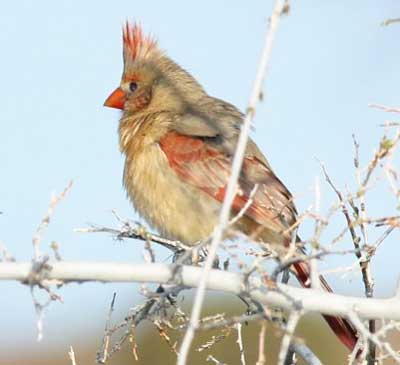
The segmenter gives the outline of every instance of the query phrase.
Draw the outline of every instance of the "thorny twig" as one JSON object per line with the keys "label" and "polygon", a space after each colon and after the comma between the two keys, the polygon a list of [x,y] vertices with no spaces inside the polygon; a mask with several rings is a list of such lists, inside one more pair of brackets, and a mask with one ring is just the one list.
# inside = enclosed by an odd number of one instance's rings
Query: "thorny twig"
{"label": "thorny twig", "polygon": [[[42,256],[40,250],[40,245],[44,231],[48,227],[50,220],[57,205],[67,194],[72,187],[73,181],[71,180],[63,191],[57,196],[53,195],[51,198],[47,213],[43,218],[36,231],[32,239],[32,243],[34,248],[34,259],[33,259],[31,272],[27,281],[30,286],[30,289],[33,302],[37,317],[37,327],[38,333],[37,337],[38,341],[41,341],[43,334],[43,324],[44,308],[48,306],[53,300],[57,300],[62,301],[62,299],[59,295],[52,291],[48,282],[42,280],[42,276],[45,270],[51,269],[47,263],[50,258],[46,255]],[[36,298],[34,290],[35,284],[49,293],[49,299],[43,304]]]}
{"label": "thorny twig", "polygon": [[347,224],[347,228],[350,232],[356,252],[357,257],[361,260],[361,251],[359,243],[360,243],[360,239],[357,235],[356,231],[355,230],[355,225],[351,218],[345,202],[344,198],[342,194],[336,187],[329,176],[325,166],[322,162],[321,166],[326,180],[338,197],[339,199],[342,210],[342,212],[345,217]]}
{"label": "thorny twig", "polygon": [[75,232],[84,233],[99,233],[103,232],[112,234],[119,240],[126,238],[137,239],[146,242],[150,241],[159,244],[168,249],[172,250],[173,252],[185,250],[190,250],[191,248],[181,242],[167,239],[156,234],[150,233],[145,230],[143,226],[139,225],[137,227],[133,227],[127,220],[121,228],[122,229],[118,229],[106,227],[100,227],[93,225],[89,228],[83,228],[75,229]]}
{"label": "thorny twig", "polygon": [[[400,136],[400,131],[397,131],[395,138],[391,141],[384,135],[382,139],[378,150],[369,164],[364,179],[362,179],[359,158],[359,145],[353,133],[353,137],[355,152],[354,163],[356,170],[357,181],[359,186],[359,192],[360,208],[356,207],[353,201],[349,201],[353,211],[356,219],[366,220],[366,214],[365,195],[364,191],[371,177],[379,162],[389,154],[391,149],[398,143]],[[360,260],[360,264],[367,298],[368,297],[373,297],[374,281],[372,277],[370,261],[374,252],[367,253],[364,259]],[[369,347],[367,358],[368,365],[374,365],[376,357],[376,344],[372,341],[368,341]],[[369,247],[369,242],[367,236],[366,224],[361,223],[360,226],[364,242],[363,247]],[[374,334],[376,330],[376,322],[373,320],[369,320],[369,330],[371,334]]]}
{"label": "thorny twig", "polygon": [[219,328],[230,327],[234,326],[235,324],[244,323],[255,321],[262,319],[269,319],[264,312],[256,312],[258,313],[247,314],[238,316],[234,316],[226,320],[224,317],[217,318],[210,323],[199,324],[198,330],[207,330]]}
{"label": "thorny twig", "polygon": [[[324,165],[321,164],[326,179],[328,183],[332,188],[338,197],[342,208],[342,212],[346,218],[347,226],[352,238],[361,270],[367,298],[368,297],[373,297],[373,288],[374,282],[371,274],[370,263],[371,258],[376,249],[393,229],[388,229],[376,243],[373,250],[369,249],[370,247],[365,223],[367,219],[365,204],[365,193],[372,174],[380,161],[389,155],[390,151],[396,146],[400,137],[399,131],[393,140],[389,140],[385,135],[381,140],[379,149],[375,154],[373,158],[369,164],[364,178],[362,178],[359,160],[359,145],[353,133],[353,139],[355,150],[354,164],[356,171],[358,186],[357,198],[360,200],[360,208],[356,206],[355,201],[350,194],[347,200],[353,211],[355,221],[352,220],[348,211],[345,200],[341,192],[335,186],[329,176]],[[376,354],[375,344],[369,340],[369,344],[368,365],[375,365]],[[375,320],[369,321],[369,329],[371,333],[375,333],[376,327]],[[356,226],[360,226],[363,242],[362,251],[360,245],[361,239],[356,232]],[[370,105],[374,107],[384,108],[384,107],[376,105]],[[365,255],[361,255],[364,250]],[[386,107],[385,111],[389,111]]]}
{"label": "thorny twig", "polygon": [[224,329],[221,334],[217,335],[213,335],[210,340],[200,346],[196,349],[197,352],[201,352],[205,350],[208,350],[216,344],[224,340],[230,335],[231,329],[232,328],[228,327]]}
{"label": "thorny twig", "polygon": [[138,223],[134,227],[129,220],[124,220],[113,210],[113,214],[122,225],[119,229],[97,226],[92,224],[89,228],[79,228],[74,230],[75,232],[82,233],[111,233],[117,240],[121,240],[125,238],[136,239],[145,242],[145,250],[144,257],[147,262],[155,262],[155,251],[151,248],[151,243],[156,243],[168,249],[174,253],[175,259],[174,263],[176,270],[179,270],[180,265],[184,264],[188,261],[195,263],[204,261],[206,254],[205,246],[209,243],[209,237],[195,245],[189,246],[177,240],[171,240],[150,232],[145,227]]}
{"label": "thorny twig", "polygon": [[34,256],[37,260],[41,255],[40,249],[40,245],[44,231],[50,223],[51,216],[53,215],[54,210],[58,204],[67,194],[73,186],[73,181],[71,180],[63,191],[57,196],[53,195],[51,198],[47,213],[43,218],[36,231],[32,239],[32,243],[34,248]]}
{"label": "thorny twig", "polygon": [[[178,320],[186,319],[184,314],[177,305],[174,297],[185,287],[179,286],[173,286],[165,290],[160,286],[156,293],[146,292],[147,299],[145,303],[133,308],[122,322],[114,326],[110,326],[110,318],[114,304],[114,297],[112,302],[103,337],[103,343],[97,354],[97,362],[103,364],[115,353],[120,350],[128,338],[133,343],[132,348],[133,357],[138,358],[137,347],[134,337],[134,329],[144,320],[148,320],[152,322],[157,329],[162,339],[166,341],[172,351],[177,353],[176,344],[172,344],[168,335],[164,328],[164,323],[169,328],[173,329],[166,318],[168,308],[173,307],[172,316]],[[110,349],[109,348],[113,334],[122,329],[125,329],[123,333]]]}
{"label": "thorny twig", "polygon": [[114,310],[114,306],[116,297],[116,293],[114,292],[110,306],[110,308],[107,316],[102,345],[99,351],[97,352],[96,361],[101,364],[105,364],[108,358],[108,354],[111,334],[110,334],[109,330],[111,323],[111,317]]}
{"label": "thorny twig", "polygon": [[[381,349],[386,350],[389,355],[396,361],[396,363],[400,364],[400,356],[397,351],[395,351],[389,343],[385,341],[380,341],[376,333],[371,333],[364,325],[356,313],[351,311],[348,315],[349,318],[353,324],[357,329],[363,338],[365,343],[371,342],[377,347]],[[360,357],[362,359],[367,357],[368,362],[368,354],[364,350]]]}
{"label": "thorny twig", "polygon": [[157,329],[161,338],[166,342],[171,351],[177,355],[178,355],[178,353],[176,348],[177,342],[173,343],[172,344],[171,339],[168,335],[160,321],[157,320],[153,322],[153,323]]}

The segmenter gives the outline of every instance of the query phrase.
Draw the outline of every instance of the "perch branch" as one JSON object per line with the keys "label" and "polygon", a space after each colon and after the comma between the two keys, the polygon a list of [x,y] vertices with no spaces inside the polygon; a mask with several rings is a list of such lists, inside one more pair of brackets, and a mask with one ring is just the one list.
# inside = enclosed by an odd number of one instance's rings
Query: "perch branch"
{"label": "perch branch", "polygon": [[[347,317],[350,312],[355,313],[361,320],[376,319],[400,320],[400,296],[395,296],[386,299],[364,298],[329,293],[314,289],[299,288],[277,282],[272,288],[267,288],[259,278],[247,278],[243,275],[231,272],[212,269],[206,282],[207,289],[220,291],[237,295],[243,293],[245,287],[249,288],[246,294],[252,299],[265,305],[279,307],[285,310],[292,310],[296,307],[301,309],[305,312],[315,312],[336,316]],[[93,281],[108,282],[147,282],[167,284],[176,281],[184,287],[198,287],[203,272],[202,268],[187,266],[182,266],[182,270],[177,274],[172,265],[162,264],[133,264],[102,262],[82,262],[50,261],[39,279],[48,282],[61,283]],[[0,262],[0,280],[15,280],[26,283],[31,274],[32,262]]]}

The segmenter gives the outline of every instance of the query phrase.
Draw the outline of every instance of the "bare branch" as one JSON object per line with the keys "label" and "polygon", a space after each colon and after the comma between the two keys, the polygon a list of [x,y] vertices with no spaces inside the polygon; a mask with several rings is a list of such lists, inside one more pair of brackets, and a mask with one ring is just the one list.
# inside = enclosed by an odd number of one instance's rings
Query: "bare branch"
{"label": "bare branch", "polygon": [[241,323],[237,323],[236,326],[235,325],[238,334],[237,343],[239,347],[241,365],[246,365],[244,349],[243,344],[241,329],[242,325]]}
{"label": "bare branch", "polygon": [[111,317],[114,310],[114,306],[116,297],[116,293],[114,292],[107,317],[106,322],[101,350],[97,352],[96,361],[101,364],[105,364],[108,358],[109,354],[110,334],[109,330],[111,323]]}
{"label": "bare branch", "polygon": [[394,23],[398,23],[400,22],[400,18],[392,18],[384,20],[381,24],[382,26],[386,26],[390,25]]}
{"label": "bare branch", "polygon": [[307,365],[322,365],[321,361],[316,357],[314,353],[309,350],[308,347],[303,344],[293,341],[290,346],[291,350],[297,354],[304,360]]}
{"label": "bare branch", "polygon": [[274,39],[278,23],[281,15],[288,12],[289,7],[287,2],[277,0],[272,14],[270,18],[256,77],[253,86],[248,107],[246,113],[241,129],[232,165],[231,174],[227,186],[226,192],[219,217],[219,223],[214,230],[208,256],[204,266],[203,273],[194,300],[189,326],[182,342],[178,358],[177,365],[186,365],[188,353],[197,328],[204,299],[207,279],[214,262],[218,247],[223,237],[224,231],[228,225],[230,216],[231,208],[236,193],[238,180],[242,164],[252,120],[254,116],[256,106],[260,99],[263,83],[269,63]]}
{"label": "bare branch", "polygon": [[55,209],[58,204],[66,195],[73,186],[73,181],[71,180],[63,191],[57,196],[52,195],[50,202],[47,213],[43,218],[37,229],[35,234],[33,237],[32,242],[34,249],[34,256],[36,260],[41,256],[40,249],[40,245],[45,228],[46,229],[50,222],[51,217]]}
{"label": "bare branch", "polygon": [[286,325],[286,330],[282,340],[280,351],[278,357],[278,365],[285,365],[286,360],[289,349],[293,336],[294,332],[301,317],[301,312],[295,310],[290,313],[289,318]]}
{"label": "bare branch", "polygon": [[[369,107],[379,109],[389,113],[400,113],[400,108],[395,108],[389,107],[379,104],[369,104]],[[400,21],[400,17],[399,19],[393,19],[392,21],[393,23],[393,20]]]}
{"label": "bare branch", "polygon": [[228,365],[225,363],[221,362],[211,355],[208,355],[207,359],[205,360],[208,361],[212,361],[214,364],[219,365]]}
{"label": "bare branch", "polygon": [[71,361],[71,365],[77,365],[75,357],[75,354],[72,346],[70,346],[70,350],[68,352],[69,357]]}
{"label": "bare branch", "polygon": [[74,230],[75,232],[82,233],[101,233],[103,232],[112,234],[115,238],[120,240],[126,238],[137,239],[146,242],[150,241],[162,245],[162,246],[175,252],[185,250],[191,250],[191,247],[188,246],[179,241],[171,240],[149,232],[142,226],[133,227],[129,222],[124,222],[123,228],[119,229],[104,227],[100,227],[93,225],[89,228],[79,228]]}
{"label": "bare branch", "polygon": [[256,365],[264,365],[266,364],[265,349],[265,340],[267,327],[267,323],[266,321],[262,321],[261,326],[259,337],[259,346],[258,344],[259,350],[258,359]]}
{"label": "bare branch", "polygon": [[[255,301],[266,305],[279,307],[285,310],[292,310],[294,304],[305,312],[317,312],[336,316],[347,317],[349,312],[356,309],[358,317],[362,319],[381,319],[400,320],[400,298],[395,296],[387,299],[362,298],[323,292],[319,290],[299,288],[279,283],[273,288],[266,288],[264,283],[259,279],[255,278],[247,278],[248,295]],[[50,269],[44,273],[42,278],[50,282],[53,280],[64,283],[73,282],[98,281],[103,282],[140,282],[167,283],[177,281],[184,287],[198,287],[203,270],[197,267],[189,266],[182,266],[182,269],[177,276],[172,265],[160,264],[130,264],[103,262],[62,262],[49,262]],[[220,291],[237,295],[243,292],[244,284],[244,276],[240,274],[212,269],[206,284],[207,289]],[[19,263],[5,262],[0,264],[0,280],[15,280],[25,283],[29,277],[32,267],[32,263]]]}
{"label": "bare branch", "polygon": [[0,242],[0,249],[2,257],[2,261],[9,261],[14,262],[15,260],[15,259],[5,245],[1,240]]}

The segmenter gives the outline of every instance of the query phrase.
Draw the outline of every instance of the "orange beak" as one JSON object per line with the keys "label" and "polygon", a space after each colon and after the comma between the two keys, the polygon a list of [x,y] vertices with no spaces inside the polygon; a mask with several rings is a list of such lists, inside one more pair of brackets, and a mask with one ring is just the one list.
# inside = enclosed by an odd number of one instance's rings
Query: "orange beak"
{"label": "orange beak", "polygon": [[122,88],[117,88],[110,94],[104,103],[104,106],[111,107],[109,108],[114,108],[123,110],[124,108],[125,98],[126,100],[125,93],[120,89]]}

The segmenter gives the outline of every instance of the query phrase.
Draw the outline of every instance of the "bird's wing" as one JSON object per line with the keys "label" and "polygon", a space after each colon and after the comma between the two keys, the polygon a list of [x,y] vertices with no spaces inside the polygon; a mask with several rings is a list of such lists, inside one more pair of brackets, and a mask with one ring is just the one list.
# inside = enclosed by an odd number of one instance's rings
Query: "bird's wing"
{"label": "bird's wing", "polygon": [[[218,136],[214,138],[189,136],[169,131],[160,141],[160,146],[166,157],[171,167],[181,179],[205,192],[220,202],[223,201],[231,170],[231,157],[216,147]],[[274,174],[268,165],[251,153],[246,153],[239,181],[239,187],[232,206],[233,212],[239,212],[252,196],[252,203],[247,208],[245,215],[259,224],[277,232],[286,228],[294,222],[296,212],[289,192],[283,184]],[[255,144],[251,140],[249,144]]]}

